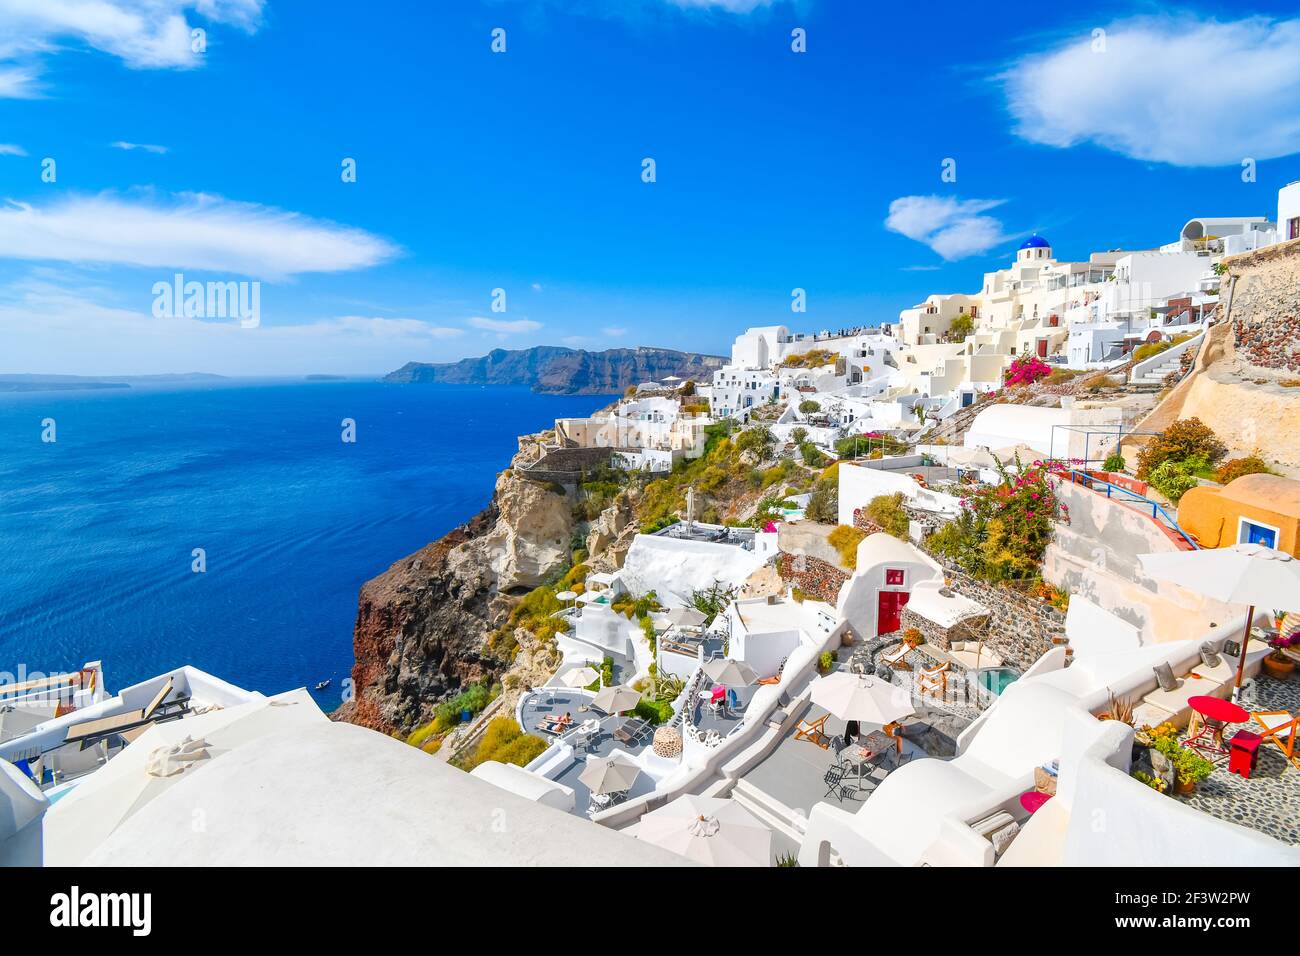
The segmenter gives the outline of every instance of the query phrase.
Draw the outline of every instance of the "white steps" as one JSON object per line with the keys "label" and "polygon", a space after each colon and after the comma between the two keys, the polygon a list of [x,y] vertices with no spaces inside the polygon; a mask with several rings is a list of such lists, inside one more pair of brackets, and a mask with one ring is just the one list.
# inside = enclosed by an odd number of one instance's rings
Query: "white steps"
{"label": "white steps", "polygon": [[802,817],[766,793],[743,779],[738,779],[730,796],[760,819],[768,827],[783,834],[797,844],[802,842],[804,834],[802,824],[805,822]]}

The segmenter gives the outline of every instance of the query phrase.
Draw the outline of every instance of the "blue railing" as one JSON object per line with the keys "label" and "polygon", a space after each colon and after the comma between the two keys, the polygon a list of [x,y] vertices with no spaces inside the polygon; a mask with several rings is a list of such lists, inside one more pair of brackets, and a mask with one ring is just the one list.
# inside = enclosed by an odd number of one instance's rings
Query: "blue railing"
{"label": "blue railing", "polygon": [[1144,508],[1149,505],[1153,521],[1161,518],[1189,544],[1193,550],[1200,550],[1198,543],[1182,529],[1174,518],[1159,503],[1132,490],[1112,483],[1075,469],[1070,469],[1069,473],[1072,483],[1080,484],[1091,490],[1097,490],[1096,485],[1104,486],[1107,498],[1110,498],[1117,494],[1129,496],[1124,503],[1140,502]]}

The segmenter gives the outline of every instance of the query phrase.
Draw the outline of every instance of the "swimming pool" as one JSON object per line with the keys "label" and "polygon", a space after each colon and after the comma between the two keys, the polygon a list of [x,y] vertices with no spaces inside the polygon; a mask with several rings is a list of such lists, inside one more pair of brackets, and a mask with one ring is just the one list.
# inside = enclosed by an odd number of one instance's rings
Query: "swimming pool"
{"label": "swimming pool", "polygon": [[977,675],[980,686],[996,696],[1000,696],[1009,685],[1021,676],[1019,671],[1009,667],[982,668]]}

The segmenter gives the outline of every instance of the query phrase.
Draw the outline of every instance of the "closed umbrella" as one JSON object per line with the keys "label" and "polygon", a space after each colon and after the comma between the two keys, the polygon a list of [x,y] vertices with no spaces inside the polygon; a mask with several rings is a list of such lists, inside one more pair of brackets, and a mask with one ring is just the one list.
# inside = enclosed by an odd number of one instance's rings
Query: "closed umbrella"
{"label": "closed umbrella", "polygon": [[840,719],[883,725],[892,723],[915,713],[908,691],[870,675],[837,672],[814,681],[811,690],[811,700]]}
{"label": "closed umbrella", "polygon": [[744,662],[725,658],[718,658],[704,664],[704,672],[711,679],[719,684],[730,685],[749,685],[754,683],[758,680],[758,676],[754,669]]}
{"label": "closed umbrella", "polygon": [[572,688],[584,688],[599,680],[600,674],[590,666],[579,666],[571,669],[559,676],[558,680],[561,685]]}
{"label": "closed umbrella", "polygon": [[626,686],[619,685],[604,688],[596,694],[591,703],[595,707],[610,714],[617,713],[634,708],[642,698],[640,693]]}
{"label": "closed umbrella", "polygon": [[639,767],[622,756],[616,754],[608,757],[589,758],[578,779],[594,794],[608,794],[624,792],[631,789],[641,772]]}
{"label": "closed umbrella", "polygon": [[1234,686],[1236,696],[1239,696],[1255,607],[1285,608],[1300,599],[1300,562],[1288,553],[1256,544],[1243,543],[1226,548],[1203,549],[1194,551],[1139,555],[1143,568],[1154,578],[1171,582],[1224,603],[1243,604],[1249,607]]}
{"label": "closed umbrella", "polygon": [[686,795],[642,817],[636,829],[637,838],[672,851],[695,861],[716,866],[770,866],[773,833],[752,814],[734,800]]}

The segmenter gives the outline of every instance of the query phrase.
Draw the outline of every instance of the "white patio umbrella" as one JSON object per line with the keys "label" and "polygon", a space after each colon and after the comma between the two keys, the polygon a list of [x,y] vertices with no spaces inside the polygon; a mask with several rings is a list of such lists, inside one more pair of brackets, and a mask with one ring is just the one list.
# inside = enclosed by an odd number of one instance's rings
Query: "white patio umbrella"
{"label": "white patio umbrella", "polygon": [[586,665],[572,668],[559,676],[558,681],[564,686],[572,688],[585,688],[600,678],[600,674],[591,667]]}
{"label": "white patio umbrella", "polygon": [[758,676],[754,669],[744,662],[725,658],[717,658],[704,664],[704,672],[711,679],[719,684],[743,686],[753,684],[758,680]]}
{"label": "white patio umbrella", "polygon": [[586,761],[586,765],[578,778],[592,793],[605,794],[624,792],[631,789],[641,772],[639,767],[621,755],[616,754],[608,757],[590,758]]}
{"label": "white patio umbrella", "polygon": [[1300,563],[1288,553],[1256,544],[1238,544],[1231,547],[1139,555],[1143,568],[1154,578],[1171,582],[1219,601],[1249,606],[1234,685],[1234,694],[1239,696],[1255,607],[1291,609],[1287,606],[1300,603]]}
{"label": "white patio umbrella", "polygon": [[591,703],[595,707],[610,714],[617,713],[634,708],[641,699],[641,693],[623,685],[618,685],[604,688],[596,694]]}
{"label": "white patio umbrella", "polygon": [[636,829],[637,838],[672,851],[695,861],[717,866],[770,866],[773,833],[735,800],[686,795],[642,817]]}
{"label": "white patio umbrella", "polygon": [[811,700],[840,719],[883,725],[892,723],[915,713],[909,693],[901,688],[871,675],[837,672],[814,681],[811,690]]}
{"label": "white patio umbrella", "polygon": [[667,614],[669,622],[679,626],[689,627],[702,625],[707,619],[707,615],[694,608],[686,607],[672,609]]}
{"label": "white patio umbrella", "polygon": [[268,734],[282,732],[328,721],[304,689],[150,726],[106,765],[82,779],[47,811],[44,835],[45,859],[48,865],[78,865],[126,820],[156,797],[244,743]]}
{"label": "white patio umbrella", "polygon": [[576,602],[578,597],[577,593],[571,590],[565,590],[556,594],[556,599],[563,603],[568,604],[572,602],[571,606],[576,609]]}

